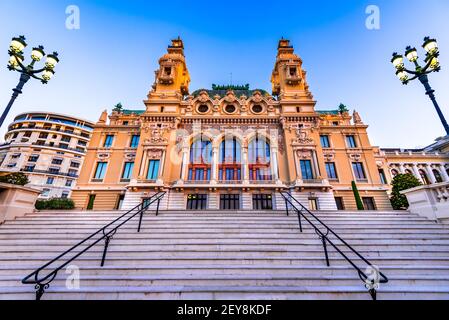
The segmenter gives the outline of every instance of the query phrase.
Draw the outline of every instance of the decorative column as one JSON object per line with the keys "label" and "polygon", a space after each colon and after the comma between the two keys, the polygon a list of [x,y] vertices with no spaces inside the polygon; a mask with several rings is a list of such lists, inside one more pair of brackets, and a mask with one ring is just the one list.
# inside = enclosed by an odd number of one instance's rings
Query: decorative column
{"label": "decorative column", "polygon": [[316,150],[311,150],[312,157],[313,161],[313,164],[315,168],[315,171],[316,177],[314,178],[318,179],[322,178],[321,172],[319,166],[318,160],[317,157]]}
{"label": "decorative column", "polygon": [[431,184],[433,184],[437,183],[436,179],[434,175],[431,167],[430,164],[426,164],[428,165],[425,165],[425,168]]}
{"label": "decorative column", "polygon": [[416,163],[414,163],[413,165],[412,163],[412,168],[415,176],[422,184],[426,184],[425,183],[421,177],[421,175],[420,174]]}
{"label": "decorative column", "polygon": [[219,151],[218,147],[214,146],[212,150],[212,154],[211,173],[211,183],[213,184],[217,183],[218,177],[218,173]]}
{"label": "decorative column", "polygon": [[299,150],[294,150],[294,160],[296,172],[296,179],[295,179],[297,184],[300,184],[302,179],[301,170],[299,166],[298,151]]}
{"label": "decorative column", "polygon": [[[401,174],[405,174],[405,169],[403,164],[401,163],[398,165],[399,169],[399,170]],[[419,177],[419,174],[418,175]]]}
{"label": "decorative column", "polygon": [[180,177],[180,181],[184,181],[187,179],[187,175],[189,163],[189,148],[187,147],[183,147],[182,152],[182,164]]}
{"label": "decorative column", "polygon": [[448,175],[445,167],[445,163],[441,163],[440,165],[439,163],[440,169],[440,171],[444,182],[448,182],[449,180],[449,175]]}
{"label": "decorative column", "polygon": [[272,177],[273,179],[276,183],[279,182],[278,167],[278,150],[277,146],[271,146],[271,155],[270,164]]}
{"label": "decorative column", "polygon": [[161,157],[159,170],[158,174],[157,183],[163,184],[163,174],[165,166],[166,151],[165,150],[161,150]]}
{"label": "decorative column", "polygon": [[248,149],[247,145],[244,145],[242,148],[242,153],[243,171],[243,183],[245,184],[249,184],[249,172],[248,153]]}

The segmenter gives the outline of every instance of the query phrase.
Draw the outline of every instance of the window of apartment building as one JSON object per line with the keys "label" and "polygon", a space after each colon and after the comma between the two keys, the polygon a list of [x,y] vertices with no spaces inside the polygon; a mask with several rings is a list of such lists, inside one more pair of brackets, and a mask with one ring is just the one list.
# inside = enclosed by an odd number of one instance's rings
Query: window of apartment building
{"label": "window of apartment building", "polygon": [[94,179],[98,180],[102,180],[104,179],[107,168],[107,162],[98,162],[96,167],[95,176],[94,174]]}
{"label": "window of apartment building", "polygon": [[35,165],[26,165],[23,169],[24,172],[33,172],[35,168]]}
{"label": "window of apartment building", "polygon": [[309,206],[309,210],[313,211],[317,211],[319,209],[318,204],[318,199],[316,198],[309,198],[308,200]]}
{"label": "window of apartment building", "polygon": [[50,193],[50,189],[46,188],[44,189],[43,190],[41,194],[42,197],[48,197]]}
{"label": "window of apartment building", "polygon": [[338,177],[335,164],[334,162],[326,162],[325,165],[326,170],[328,178],[328,179],[333,180],[338,180]]}
{"label": "window of apartment building", "polygon": [[66,187],[72,187],[73,185],[74,180],[68,179],[65,184]]}
{"label": "window of apartment building", "polygon": [[347,138],[346,139],[347,147],[350,148],[357,148],[356,139],[355,141],[355,136],[353,135],[349,135],[345,137]]}
{"label": "window of apartment building", "polygon": [[54,181],[54,177],[48,177],[46,183],[48,185],[53,185]]}
{"label": "window of apartment building", "polygon": [[362,163],[360,162],[354,162],[352,163],[353,169],[353,171],[357,181],[365,181],[367,180],[364,168]]}
{"label": "window of apartment building", "polygon": [[149,163],[147,175],[147,180],[156,180],[158,177],[159,170],[160,160],[150,160]]}
{"label": "window of apartment building", "polygon": [[43,140],[37,140],[36,143],[36,145],[40,145],[41,146],[45,145],[45,141]]}
{"label": "window of apartment building", "polygon": [[44,125],[43,129],[46,130],[51,130],[52,126],[50,125]]}
{"label": "window of apartment building", "polygon": [[239,210],[240,208],[240,195],[238,194],[221,194],[220,197],[220,209],[223,210]]}
{"label": "window of apartment building", "polygon": [[66,127],[64,131],[66,133],[68,133],[73,134],[74,132],[74,128]]}
{"label": "window of apartment building", "polygon": [[12,139],[14,139],[18,137],[18,133],[17,132],[13,134]]}
{"label": "window of apartment building", "polygon": [[139,144],[140,140],[140,135],[133,135],[131,139],[131,142],[130,147],[133,148],[137,148]]}
{"label": "window of apartment building", "polygon": [[42,133],[44,132],[40,133],[39,138],[43,139],[47,139],[48,137],[48,133]]}
{"label": "window of apartment building", "polygon": [[63,163],[63,159],[58,158],[54,158],[52,161],[52,164],[55,165],[61,165]]}
{"label": "window of apartment building", "polygon": [[7,165],[7,168],[13,168],[17,166],[17,163],[11,163]]}
{"label": "window of apartment building", "polygon": [[23,137],[31,137],[32,132],[30,131],[28,131],[24,133]]}
{"label": "window of apartment building", "polygon": [[380,179],[382,184],[388,184],[385,173],[383,169],[380,169],[378,170]]}
{"label": "window of apartment building", "polygon": [[16,159],[20,158],[21,154],[19,153],[20,154],[15,153],[17,154],[13,154],[11,157],[11,159]]}
{"label": "window of apartment building", "polygon": [[65,142],[70,143],[71,139],[71,137],[67,136],[62,136],[60,141],[63,142]]}
{"label": "window of apartment building", "polygon": [[68,149],[69,145],[68,144],[64,144],[60,143],[59,146],[59,148],[66,149]]}
{"label": "window of apartment building", "polygon": [[78,143],[78,145],[86,147],[84,146],[87,146],[87,142],[82,140],[79,140]]}
{"label": "window of apartment building", "polygon": [[78,171],[74,169],[70,169],[68,172],[68,175],[71,177],[77,177],[78,173]]}
{"label": "window of apartment building", "polygon": [[187,210],[203,210],[207,209],[207,195],[205,194],[189,194],[187,198]]}
{"label": "window of apartment building", "polygon": [[60,170],[60,168],[53,167],[55,168],[50,167],[48,171],[50,172],[48,173],[55,174],[59,174]]}
{"label": "window of apartment building", "polygon": [[345,210],[344,201],[343,202],[343,197],[335,197],[335,201],[336,203],[337,209],[341,211]]}
{"label": "window of apartment building", "polygon": [[131,178],[134,166],[134,162],[125,162],[123,171],[122,176],[122,180],[129,181]]}
{"label": "window of apartment building", "polygon": [[129,123],[129,121],[123,121],[122,125],[127,126]]}
{"label": "window of apartment building", "polygon": [[66,199],[68,198],[69,194],[69,192],[65,191],[64,191],[61,196],[61,198]]}
{"label": "window of apartment building", "polygon": [[440,173],[437,169],[433,169],[432,172],[434,176],[437,183],[442,183],[443,181],[442,177]]}
{"label": "window of apartment building", "polygon": [[363,197],[362,199],[365,210],[376,210],[375,202],[373,197]]}
{"label": "window of apartment building", "polygon": [[76,162],[72,161],[70,165],[70,167],[75,168],[80,168],[81,164],[78,162]]}
{"label": "window of apartment building", "polygon": [[112,145],[114,140],[114,135],[107,135],[104,142],[104,146],[105,148],[109,148],[113,146]]}
{"label": "window of apartment building", "polygon": [[330,148],[330,143],[329,136],[327,135],[321,135],[320,138],[320,140],[322,148]]}
{"label": "window of apartment building", "polygon": [[40,156],[38,155],[31,155],[28,160],[28,162],[37,162]]}
{"label": "window of apartment building", "polygon": [[300,164],[302,177],[303,180],[310,180],[314,179],[314,176],[312,168],[311,160],[300,160]]}
{"label": "window of apartment building", "polygon": [[253,209],[256,210],[272,210],[273,208],[273,198],[271,194],[254,194],[253,197]]}

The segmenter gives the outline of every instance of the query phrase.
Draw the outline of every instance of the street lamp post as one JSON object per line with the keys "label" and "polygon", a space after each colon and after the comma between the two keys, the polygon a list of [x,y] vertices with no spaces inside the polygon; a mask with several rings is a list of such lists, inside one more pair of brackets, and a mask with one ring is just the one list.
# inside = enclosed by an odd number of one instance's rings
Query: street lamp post
{"label": "street lamp post", "polygon": [[[16,99],[22,92],[24,85],[32,78],[38,79],[44,84],[48,83],[54,74],[54,67],[59,63],[58,53],[56,52],[46,55],[44,51],[44,46],[39,46],[32,49],[31,56],[32,62],[27,66],[23,65],[24,59],[23,50],[26,48],[27,44],[24,36],[12,38],[9,50],[10,59],[8,65],[8,69],[11,71],[16,71],[21,74],[19,83],[14,90],[11,98],[0,119],[0,127],[2,126],[12,106]],[[46,56],[45,67],[35,70],[34,67],[35,63],[41,61]]]}
{"label": "street lamp post", "polygon": [[393,53],[392,63],[396,69],[396,74],[405,86],[411,81],[418,79],[422,83],[426,90],[426,94],[429,96],[446,131],[446,134],[449,135],[449,126],[436,100],[435,93],[429,83],[428,74],[435,72],[439,72],[441,69],[438,58],[439,56],[439,49],[436,40],[429,37],[426,37],[422,46],[426,51],[425,67],[422,67],[418,62],[418,54],[416,49],[409,46],[406,49],[405,55],[407,59],[415,65],[415,70],[409,70],[405,68],[403,56],[397,53]]}

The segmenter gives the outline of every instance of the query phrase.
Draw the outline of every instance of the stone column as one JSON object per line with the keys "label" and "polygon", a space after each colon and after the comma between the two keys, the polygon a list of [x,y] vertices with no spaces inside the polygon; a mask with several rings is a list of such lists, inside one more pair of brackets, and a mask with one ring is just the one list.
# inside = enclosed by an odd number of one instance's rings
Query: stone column
{"label": "stone column", "polygon": [[277,147],[273,146],[271,146],[271,155],[270,164],[272,176],[272,179],[277,182],[278,180],[279,182],[278,167],[278,151]]}
{"label": "stone column", "polygon": [[182,150],[182,163],[180,179],[181,181],[185,181],[188,177],[187,175],[189,162],[189,148],[185,147]]}
{"label": "stone column", "polygon": [[315,179],[319,179],[317,178],[322,177],[320,170],[318,161],[316,151],[314,150],[311,151],[312,155],[313,163],[315,170]]}
{"label": "stone column", "polygon": [[139,173],[139,177],[138,178],[145,180],[146,178],[145,170],[147,166],[147,162],[148,150],[144,150],[143,152],[141,164]]}
{"label": "stone column", "polygon": [[211,174],[211,183],[216,183],[218,179],[218,172],[219,158],[219,151],[218,147],[213,147],[212,152]]}
{"label": "stone column", "polygon": [[245,184],[249,184],[249,172],[248,153],[248,148],[249,147],[245,146],[243,147],[242,148],[242,157],[243,175],[243,183]]}
{"label": "stone column", "polygon": [[434,175],[430,164],[427,164],[425,167],[427,174],[431,184],[433,184],[437,183],[437,181]]}
{"label": "stone column", "polygon": [[162,151],[162,155],[161,157],[159,170],[158,175],[157,182],[159,183],[163,183],[163,174],[165,166],[166,151]]}
{"label": "stone column", "polygon": [[[403,164],[401,163],[398,165],[399,169],[399,170],[401,174],[405,174],[405,169]],[[419,174],[418,175],[419,177]]]}
{"label": "stone column", "polygon": [[449,175],[448,175],[445,167],[445,163],[440,163],[439,166],[440,164],[440,169],[441,175],[443,179],[444,182],[448,182],[449,180]]}
{"label": "stone column", "polygon": [[298,184],[301,180],[302,179],[301,170],[299,166],[299,160],[297,156],[297,150],[295,150],[294,153],[294,160],[296,172],[296,179],[295,179]]}
{"label": "stone column", "polygon": [[421,177],[421,175],[420,174],[416,163],[414,163],[413,165],[412,163],[412,168],[415,176],[422,184],[426,184],[425,183]]}

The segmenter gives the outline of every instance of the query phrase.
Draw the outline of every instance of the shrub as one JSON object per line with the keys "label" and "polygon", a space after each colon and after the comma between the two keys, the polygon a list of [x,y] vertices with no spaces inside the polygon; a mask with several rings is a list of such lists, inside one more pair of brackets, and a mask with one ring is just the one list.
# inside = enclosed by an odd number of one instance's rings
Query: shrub
{"label": "shrub", "polygon": [[71,210],[75,208],[75,204],[74,204],[73,200],[65,198],[51,198],[53,199],[45,200],[40,200],[36,201],[35,208],[38,210]]}
{"label": "shrub", "polygon": [[364,210],[363,202],[362,201],[356,184],[355,181],[352,181],[352,188],[354,195],[358,211],[359,210]]}
{"label": "shrub", "polygon": [[395,210],[406,210],[409,206],[406,196],[401,194],[401,191],[417,187],[421,185],[421,183],[414,175],[410,174],[398,174],[392,181],[391,186],[392,184],[392,191],[390,199],[392,206]]}
{"label": "shrub", "polygon": [[0,176],[0,182],[5,183],[22,186],[24,186],[29,183],[28,177],[23,173],[12,173],[4,176]]}

